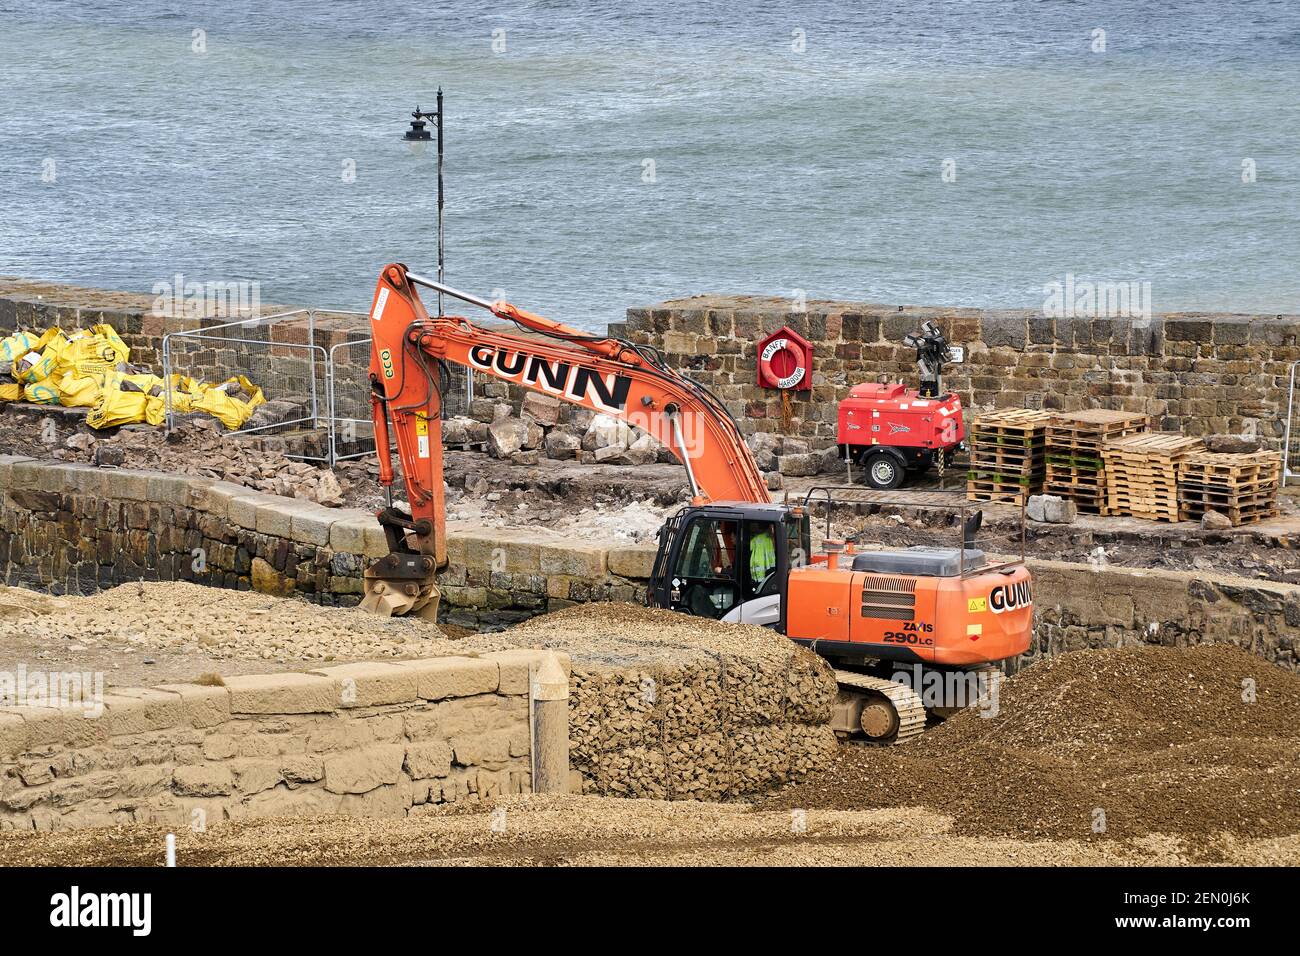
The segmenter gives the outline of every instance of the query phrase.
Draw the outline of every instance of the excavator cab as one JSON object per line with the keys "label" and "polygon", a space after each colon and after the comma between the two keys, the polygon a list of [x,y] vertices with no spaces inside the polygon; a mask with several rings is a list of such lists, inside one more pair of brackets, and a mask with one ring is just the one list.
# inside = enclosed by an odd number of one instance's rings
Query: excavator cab
{"label": "excavator cab", "polygon": [[790,569],[807,564],[810,548],[810,526],[804,510],[781,505],[738,502],[721,502],[685,508],[667,521],[660,533],[659,547],[647,595],[647,604],[722,621],[750,623],[774,628],[784,633],[787,585]]}

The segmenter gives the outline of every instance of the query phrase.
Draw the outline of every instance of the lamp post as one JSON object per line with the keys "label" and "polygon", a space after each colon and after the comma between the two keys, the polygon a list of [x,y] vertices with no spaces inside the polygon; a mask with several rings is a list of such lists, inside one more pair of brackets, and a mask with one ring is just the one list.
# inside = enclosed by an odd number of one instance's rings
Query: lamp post
{"label": "lamp post", "polygon": [[[411,116],[410,128],[404,133],[404,139],[411,144],[425,144],[432,138],[426,121],[432,120],[437,130],[436,151],[437,186],[437,232],[438,236],[437,271],[439,281],[443,282],[445,278],[444,211],[443,146],[444,142],[443,129],[443,92],[439,86],[436,97],[436,109],[431,112],[421,110],[418,106]],[[443,301],[442,294],[438,292],[438,316],[443,317]]]}
{"label": "lamp post", "polygon": [[[418,106],[411,116],[410,128],[404,133],[404,139],[413,145],[421,147],[433,138],[427,127],[427,121],[432,121],[437,131],[436,148],[437,202],[437,275],[440,283],[445,282],[444,175],[444,122],[443,90],[439,86],[436,97],[436,109],[431,112],[421,110]],[[465,371],[466,386],[465,390],[466,410],[473,399],[473,373],[468,367]],[[437,296],[438,318],[444,317],[443,296],[440,291]]]}

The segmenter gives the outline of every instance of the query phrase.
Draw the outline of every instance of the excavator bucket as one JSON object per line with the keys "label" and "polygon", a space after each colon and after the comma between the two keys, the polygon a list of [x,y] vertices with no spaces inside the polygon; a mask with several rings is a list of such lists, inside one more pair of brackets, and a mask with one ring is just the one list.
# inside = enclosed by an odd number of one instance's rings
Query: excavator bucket
{"label": "excavator bucket", "polygon": [[362,609],[384,616],[416,615],[429,620],[436,620],[441,593],[435,582],[437,565],[430,555],[395,551],[375,562],[364,572]]}
{"label": "excavator bucket", "polygon": [[430,581],[422,585],[408,580],[388,579],[374,576],[367,570],[363,585],[364,596],[360,606],[366,611],[384,616],[401,616],[412,615],[436,621],[441,594],[437,586]]}

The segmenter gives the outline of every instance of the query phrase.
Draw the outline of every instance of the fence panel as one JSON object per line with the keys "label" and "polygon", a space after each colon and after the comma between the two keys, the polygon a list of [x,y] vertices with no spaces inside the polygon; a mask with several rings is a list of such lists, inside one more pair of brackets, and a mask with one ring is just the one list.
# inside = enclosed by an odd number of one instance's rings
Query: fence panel
{"label": "fence panel", "polygon": [[[256,416],[242,428],[224,433],[228,436],[246,436],[257,432],[293,438],[289,457],[313,461],[328,462],[328,429],[324,415],[324,377],[329,359],[325,349],[316,342],[315,312],[305,309],[203,326],[194,330],[174,332],[164,335],[162,352],[164,379],[178,373],[206,382],[219,382],[242,375],[262,389],[268,402],[282,403],[272,421],[255,424],[262,416]],[[175,430],[177,415],[167,391],[166,432]]]}

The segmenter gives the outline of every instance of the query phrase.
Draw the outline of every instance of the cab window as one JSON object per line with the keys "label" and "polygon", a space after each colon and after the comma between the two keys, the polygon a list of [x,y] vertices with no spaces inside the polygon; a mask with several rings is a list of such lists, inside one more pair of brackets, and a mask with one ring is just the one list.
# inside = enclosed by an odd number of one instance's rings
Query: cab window
{"label": "cab window", "polygon": [[691,524],[686,545],[679,563],[679,574],[684,577],[695,578],[733,579],[738,538],[736,521],[717,519],[696,520]]}
{"label": "cab window", "polygon": [[738,521],[718,518],[699,518],[690,523],[676,566],[672,583],[675,607],[701,617],[722,618],[740,602],[738,579],[740,571],[737,562],[740,552],[740,527]]}

